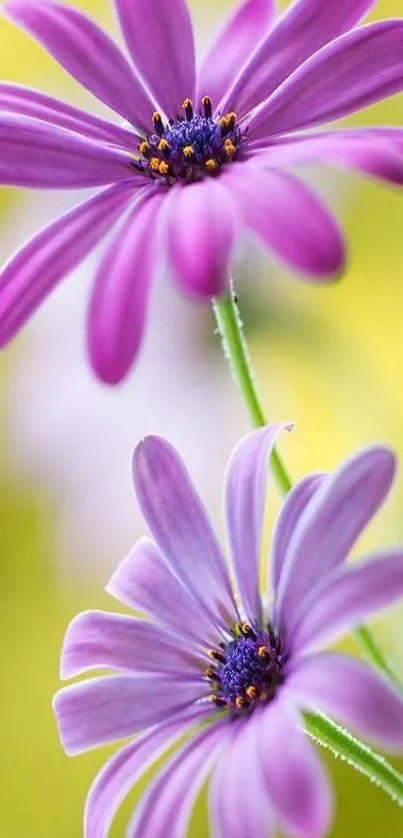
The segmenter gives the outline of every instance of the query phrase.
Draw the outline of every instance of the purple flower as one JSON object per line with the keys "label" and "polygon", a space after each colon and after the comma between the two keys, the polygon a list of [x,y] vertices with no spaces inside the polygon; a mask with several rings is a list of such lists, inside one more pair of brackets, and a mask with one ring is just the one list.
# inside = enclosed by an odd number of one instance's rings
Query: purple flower
{"label": "purple flower", "polygon": [[34,0],[11,0],[4,7],[6,15],[36,38],[77,81],[126,121],[125,125],[113,124],[31,89],[3,83],[0,87],[0,183],[39,188],[73,188],[106,187],[39,233],[5,266],[0,281],[0,346],[12,338],[51,290],[116,226],[117,230],[100,261],[89,310],[88,343],[92,366],[103,382],[116,383],[126,375],[141,345],[157,260],[166,253],[180,287],[195,297],[207,299],[226,291],[228,267],[241,227],[249,228],[280,260],[319,283],[338,274],[344,266],[344,246],[339,227],[319,198],[286,168],[294,164],[323,162],[350,167],[398,185],[403,183],[403,130],[398,128],[351,129],[318,133],[303,130],[343,117],[403,89],[403,20],[388,20],[355,28],[374,5],[374,0],[297,0],[277,21],[273,0],[243,0],[196,70],[192,26],[185,0],[114,0],[129,54],[128,60],[104,31],[79,11],[66,6]]}
{"label": "purple flower", "polygon": [[403,594],[403,550],[387,550],[350,566],[344,563],[350,549],[389,492],[395,474],[395,460],[389,449],[375,446],[358,453],[332,474],[312,473],[298,483],[286,499],[275,528],[269,565],[270,599],[260,595],[259,576],[268,458],[282,425],[260,429],[242,440],[229,463],[225,488],[226,525],[238,596],[233,594],[227,567],[203,506],[177,453],[160,437],[146,437],[134,453],[134,481],[140,506],[154,540],[141,539],[111,577],[107,590],[121,602],[146,614],[151,620],[89,610],[75,617],[66,633],[60,671],[64,679],[100,668],[116,669],[121,674],[92,678],[61,689],[54,705],[63,746],[69,755],[142,732],[108,761],[96,779],[86,801],[85,838],[106,838],[116,811],[134,783],[181,736],[186,741],[152,781],[129,826],[126,838],[184,838],[194,800],[207,776],[212,775],[209,794],[212,834],[221,838],[264,838],[271,823],[290,836],[316,838],[326,834],[331,820],[332,802],[328,780],[315,748],[303,732],[302,710],[319,710],[390,751],[403,748],[403,698],[364,662],[322,649],[376,610],[393,602]]}

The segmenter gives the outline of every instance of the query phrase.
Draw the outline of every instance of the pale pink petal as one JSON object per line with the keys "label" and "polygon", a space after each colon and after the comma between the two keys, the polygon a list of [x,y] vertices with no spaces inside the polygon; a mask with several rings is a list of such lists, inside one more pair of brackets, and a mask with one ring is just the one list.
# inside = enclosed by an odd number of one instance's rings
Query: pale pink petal
{"label": "pale pink petal", "polygon": [[53,705],[58,725],[59,733],[64,750],[71,755],[80,753],[106,743],[127,737],[169,718],[173,714],[185,709],[201,698],[207,696],[209,688],[199,676],[192,679],[158,674],[136,676],[123,675],[94,678],[68,686],[60,690],[54,698]]}
{"label": "pale pink petal", "polygon": [[403,695],[368,665],[350,657],[333,653],[321,653],[295,663],[287,679],[287,690],[292,691],[305,709],[318,710],[334,718],[341,724],[356,731],[359,735],[367,738],[378,746],[393,752],[401,751],[403,747]]}
{"label": "pale pink petal", "polygon": [[168,117],[175,118],[186,98],[194,96],[195,82],[195,62],[193,36],[190,16],[186,0],[172,0],[168,2],[157,0],[115,0],[116,6],[122,29],[133,60],[149,88]]}
{"label": "pale pink petal", "polygon": [[149,539],[143,538],[138,541],[129,554],[119,565],[107,585],[106,590],[124,604],[135,610],[139,610],[181,635],[204,645],[216,646],[221,638],[218,631],[212,624],[194,597],[182,586],[164,560],[156,544]]}
{"label": "pale pink petal", "polygon": [[150,121],[154,107],[140,80],[118,47],[98,25],[77,9],[55,3],[36,0],[14,0],[3,5],[3,13],[42,44],[47,50],[64,68],[72,76],[99,99],[134,125],[147,132],[150,127]]}
{"label": "pale pink petal", "polygon": [[0,345],[2,346],[14,337],[19,330],[58,283],[71,272],[101,240],[125,209],[127,205],[133,198],[133,186],[137,184],[135,180],[115,185],[68,212],[43,230],[27,243],[6,265],[0,275]]}
{"label": "pale pink petal", "polygon": [[91,364],[98,377],[105,383],[116,384],[122,380],[130,369],[140,350],[145,326],[153,277],[159,253],[157,246],[158,216],[165,193],[148,190],[134,207],[118,231],[106,253],[101,260],[95,280],[88,316],[88,348]]}
{"label": "pale pink petal", "polygon": [[227,568],[214,532],[208,518],[206,510],[199,498],[183,463],[173,447],[166,441],[156,436],[147,436],[135,449],[133,461],[133,474],[136,493],[141,510],[153,536],[172,570],[184,586],[196,598],[215,625],[226,625],[237,620],[238,615],[234,603]]}

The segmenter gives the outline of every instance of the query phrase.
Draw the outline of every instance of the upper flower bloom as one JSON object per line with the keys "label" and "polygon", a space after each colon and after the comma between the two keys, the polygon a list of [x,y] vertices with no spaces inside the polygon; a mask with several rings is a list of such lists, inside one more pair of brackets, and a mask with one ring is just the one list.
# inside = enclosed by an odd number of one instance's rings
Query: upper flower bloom
{"label": "upper flower bloom", "polygon": [[14,0],[5,4],[5,14],[39,40],[73,77],[126,121],[120,127],[35,91],[9,84],[0,85],[0,182],[19,186],[57,188],[108,187],[62,217],[36,236],[7,264],[0,279],[0,346],[10,340],[53,287],[124,217],[100,264],[89,312],[89,355],[97,375],[112,384],[124,378],[139,349],[157,260],[165,249],[179,285],[195,297],[209,298],[226,290],[228,267],[241,225],[251,229],[276,256],[315,282],[336,276],[344,266],[344,247],[339,228],[321,201],[286,167],[301,163],[329,162],[351,167],[398,185],[403,182],[403,131],[398,128],[377,128],[303,133],[307,129],[342,117],[403,89],[403,20],[390,20],[354,28],[373,6],[375,0],[297,0],[276,20],[273,0],[243,0],[196,70],[191,22],[185,0],[114,0],[130,58],[126,58],[106,33],[84,15],[70,7],[33,0]]}
{"label": "upper flower bloom", "polygon": [[258,429],[239,444],[229,464],[225,488],[226,525],[238,596],[233,594],[226,564],[201,502],[177,453],[159,437],[148,437],[137,447],[134,457],[134,480],[139,504],[155,541],[142,538],[115,572],[106,589],[121,602],[148,615],[153,621],[95,611],[78,614],[66,632],[60,672],[65,679],[99,668],[119,669],[121,674],[89,679],[60,690],[54,702],[62,743],[70,755],[144,731],[112,757],[95,780],[86,803],[85,838],[106,838],[117,810],[135,782],[179,737],[187,737],[181,748],[152,781],[128,829],[127,838],[185,837],[194,800],[207,776],[211,773],[210,802],[212,834],[221,838],[266,838],[272,826],[295,838],[320,838],[329,830],[332,808],[330,786],[317,752],[303,732],[302,710],[320,710],[389,750],[403,749],[403,698],[368,665],[341,654],[321,651],[324,644],[335,640],[374,611],[393,602],[403,594],[403,550],[389,550],[350,566],[344,563],[350,548],[386,497],[394,478],[395,458],[387,448],[371,447],[348,460],[334,474],[311,474],[297,484],[284,503],[274,532],[269,569],[269,595],[260,596],[259,575],[268,459],[281,426]]}

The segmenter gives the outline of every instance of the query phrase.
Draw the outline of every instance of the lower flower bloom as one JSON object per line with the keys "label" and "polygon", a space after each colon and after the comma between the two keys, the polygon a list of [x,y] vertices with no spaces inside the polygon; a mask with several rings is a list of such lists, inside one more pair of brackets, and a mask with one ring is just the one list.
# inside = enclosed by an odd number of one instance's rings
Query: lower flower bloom
{"label": "lower flower bloom", "polygon": [[67,631],[62,654],[61,677],[68,678],[101,668],[117,670],[119,674],[88,679],[62,689],[53,701],[62,742],[67,754],[75,754],[112,741],[139,734],[107,762],[90,789],[85,812],[85,838],[105,838],[121,803],[140,776],[180,738],[181,745],[151,782],[128,827],[127,838],[181,838],[186,834],[192,807],[203,783],[210,776],[209,800],[212,835],[222,838],[268,838],[276,828],[288,835],[318,838],[327,834],[332,818],[332,795],[326,772],[313,744],[304,733],[302,711],[322,712],[388,751],[403,749],[403,697],[365,663],[341,654],[322,650],[375,611],[403,595],[403,549],[388,550],[351,565],[344,564],[350,549],[389,492],[395,473],[395,458],[388,448],[374,446],[359,452],[331,474],[312,473],[296,484],[284,503],[274,530],[269,568],[269,591],[262,596],[259,582],[268,459],[280,431],[290,426],[278,425],[257,430],[240,442],[229,462],[225,486],[226,525],[237,594],[232,589],[228,568],[203,506],[178,455],[164,439],[148,436],[135,450],[133,466],[137,499],[154,540],[142,538],[115,571],[106,589],[122,603],[144,613],[151,620],[90,610],[75,617]]}

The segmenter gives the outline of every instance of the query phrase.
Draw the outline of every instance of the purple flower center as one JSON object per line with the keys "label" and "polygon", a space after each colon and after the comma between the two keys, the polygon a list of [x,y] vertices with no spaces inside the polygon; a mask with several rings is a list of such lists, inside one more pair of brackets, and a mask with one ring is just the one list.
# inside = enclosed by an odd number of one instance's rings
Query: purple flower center
{"label": "purple flower center", "polygon": [[283,677],[282,671],[285,660],[285,656],[281,639],[274,632],[269,625],[267,631],[255,630],[245,623],[235,625],[232,633],[233,639],[208,653],[214,663],[206,672],[206,677],[211,681],[212,699],[217,706],[222,707],[226,706],[233,711],[252,710],[257,703],[271,701],[274,697]]}
{"label": "purple flower center", "polygon": [[186,99],[183,104],[185,117],[178,117],[164,125],[161,115],[157,111],[153,115],[154,132],[139,144],[138,151],[141,157],[134,162],[135,166],[152,177],[161,179],[170,186],[177,180],[192,182],[198,180],[207,175],[215,175],[223,165],[235,159],[242,141],[242,135],[237,123],[237,116],[233,111],[215,119],[212,113],[212,100],[206,96],[202,100],[203,109],[198,113],[194,112],[192,100]]}

